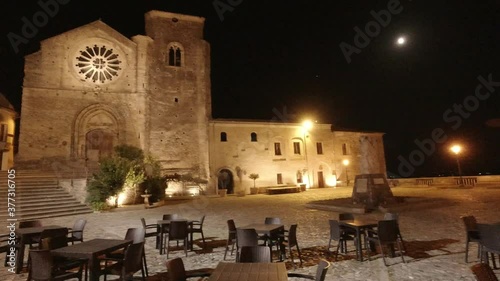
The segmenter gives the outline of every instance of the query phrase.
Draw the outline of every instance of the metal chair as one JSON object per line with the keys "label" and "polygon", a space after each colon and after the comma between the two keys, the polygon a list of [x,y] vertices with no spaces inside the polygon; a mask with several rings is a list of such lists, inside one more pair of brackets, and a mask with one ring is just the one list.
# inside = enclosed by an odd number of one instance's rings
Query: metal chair
{"label": "metal chair", "polygon": [[297,224],[292,224],[294,225],[291,225],[287,235],[285,237],[282,243],[283,247],[283,251],[286,252],[284,248],[288,247],[291,261],[294,266],[295,267],[296,267],[293,256],[292,251],[292,247],[296,247],[298,253],[300,264],[301,267],[302,265],[302,261],[300,249],[297,240],[296,232],[297,230]]}
{"label": "metal chair", "polygon": [[165,240],[166,240],[163,244],[165,249],[166,249],[167,258],[168,260],[169,250],[169,244],[171,240],[179,241],[182,240],[184,244],[184,249],[186,257],[187,257],[188,241],[189,234],[188,225],[187,221],[172,221],[171,223],[170,221],[168,235],[166,235]]}
{"label": "metal chair", "polygon": [[[120,276],[120,280],[124,281],[131,277],[140,270],[142,275],[142,280],[145,281],[145,274],[142,261],[143,261],[144,242],[141,243],[129,244],[125,250],[123,258],[106,258],[102,259],[105,263],[104,269],[100,273],[101,275],[104,274],[104,280],[107,280],[107,275],[116,275]],[[107,263],[111,261],[115,263]]]}
{"label": "metal chair", "polygon": [[303,274],[295,273],[288,273],[288,277],[299,278],[312,280],[319,281],[324,281],[326,276],[326,274],[330,266],[329,262],[325,260],[320,260],[320,261],[317,268],[316,274],[315,276]]}
{"label": "metal chair", "polygon": [[492,269],[488,264],[484,263],[481,263],[471,266],[471,269],[477,281],[499,281]]}
{"label": "metal chair", "polygon": [[203,247],[205,250],[206,246],[206,245],[203,232],[203,224],[205,219],[205,215],[203,215],[199,221],[194,221],[189,228],[190,237],[191,245],[191,251],[193,248],[193,234],[196,233],[200,233],[202,238],[203,243]]}
{"label": "metal chair", "polygon": [[468,261],[469,243],[473,242],[477,243],[478,247],[478,252],[477,254],[479,258],[481,254],[480,238],[476,219],[474,216],[462,216],[461,218],[464,224],[466,232],[465,257],[465,262],[467,263]]}
{"label": "metal chair", "polygon": [[272,259],[270,247],[266,246],[242,246],[240,250],[239,262],[242,263],[268,263],[272,262]]}
{"label": "metal chair", "polygon": [[327,249],[330,250],[332,240],[337,241],[337,245],[335,255],[335,259],[336,261],[339,251],[346,254],[347,250],[347,241],[352,240],[353,242],[354,238],[354,237],[346,233],[345,232],[344,230],[340,228],[339,222],[336,220],[329,220],[330,230],[330,237]]}
{"label": "metal chair", "polygon": [[189,278],[196,277],[209,277],[214,269],[202,269],[198,270],[186,271],[183,262],[181,258],[176,258],[166,262],[166,265],[168,273],[168,281],[185,281]]}
{"label": "metal chair", "polygon": [[77,219],[74,224],[72,228],[69,229],[69,237],[68,242],[70,242],[73,244],[78,241],[79,242],[83,242],[83,233],[85,226],[87,222],[85,219]]}
{"label": "metal chair", "polygon": [[[398,238],[397,233],[397,222],[394,220],[384,220],[378,222],[377,231],[373,230],[368,230],[368,232],[372,232],[374,234],[366,236],[367,242],[377,242],[380,248],[384,263],[387,267],[384,250],[383,246],[390,245],[397,245],[402,259],[404,264],[406,262],[403,255],[401,243]],[[368,254],[368,258],[370,261],[371,247],[367,246]]]}
{"label": "metal chair", "polygon": [[227,221],[228,229],[228,236],[227,240],[226,245],[224,256],[224,260],[226,260],[227,251],[229,250],[229,244],[231,244],[232,245],[231,250],[231,255],[232,255],[234,250],[234,246],[236,242],[236,228],[234,220],[231,219]]}

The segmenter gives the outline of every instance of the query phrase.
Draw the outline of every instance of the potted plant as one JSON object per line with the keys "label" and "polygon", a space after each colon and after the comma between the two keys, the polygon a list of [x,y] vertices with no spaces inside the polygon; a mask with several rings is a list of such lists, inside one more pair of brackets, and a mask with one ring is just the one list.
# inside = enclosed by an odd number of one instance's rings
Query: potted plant
{"label": "potted plant", "polygon": [[258,194],[258,190],[260,190],[256,187],[255,180],[259,178],[259,174],[253,173],[249,175],[249,178],[253,180],[254,182],[254,186],[250,188],[251,195],[252,194]]}

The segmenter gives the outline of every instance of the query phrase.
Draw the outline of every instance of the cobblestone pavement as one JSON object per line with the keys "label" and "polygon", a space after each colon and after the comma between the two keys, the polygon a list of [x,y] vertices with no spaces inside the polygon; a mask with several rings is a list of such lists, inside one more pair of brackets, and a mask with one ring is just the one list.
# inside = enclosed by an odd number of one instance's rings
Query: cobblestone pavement
{"label": "cobblestone pavement", "polygon": [[[400,209],[400,226],[404,239],[410,243],[447,239],[451,241],[445,248],[427,252],[427,257],[414,259],[406,256],[407,264],[402,264],[400,258],[389,259],[391,266],[385,267],[379,255],[370,261],[359,262],[352,259],[334,262],[325,280],[395,280],[400,281],[413,280],[475,280],[469,268],[476,260],[475,245],[471,246],[470,259],[468,265],[464,261],[464,251],[465,231],[460,219],[461,215],[471,214],[477,217],[478,221],[488,223],[499,222],[498,207],[500,200],[500,189],[477,188],[464,190],[415,187],[398,187],[392,189],[396,196],[417,196],[432,199],[440,198],[447,199],[434,204],[417,204]],[[298,240],[301,248],[327,245],[329,236],[328,219],[337,218],[337,212],[308,209],[305,204],[312,201],[351,196],[352,188],[342,188],[314,189],[302,193],[278,195],[248,195],[243,197],[229,196],[224,198],[212,197],[204,197],[189,201],[169,201],[165,206],[145,210],[141,205],[121,207],[110,212],[88,214],[85,217],[88,221],[85,231],[85,240],[96,238],[123,238],[128,227],[141,227],[140,218],[145,217],[148,223],[153,223],[167,213],[180,213],[184,218],[197,219],[205,214],[204,234],[210,240],[216,240],[220,245],[227,236],[226,220],[233,218],[238,226],[263,221],[266,216],[280,217],[286,226],[294,223],[298,224]],[[223,259],[224,245],[209,253],[189,252],[187,259],[181,251],[172,251],[169,258],[182,257],[187,269],[206,267],[214,267]],[[146,246],[147,259],[150,275],[159,272],[165,272],[166,255],[159,255],[155,247],[153,238],[148,238]],[[44,225],[54,224],[71,227],[77,216],[70,216],[43,220]],[[26,280],[27,274],[12,274],[5,268],[0,271],[0,280]],[[357,215],[379,220],[384,215],[378,211],[364,215]],[[315,266],[297,268],[297,272],[314,274]]]}

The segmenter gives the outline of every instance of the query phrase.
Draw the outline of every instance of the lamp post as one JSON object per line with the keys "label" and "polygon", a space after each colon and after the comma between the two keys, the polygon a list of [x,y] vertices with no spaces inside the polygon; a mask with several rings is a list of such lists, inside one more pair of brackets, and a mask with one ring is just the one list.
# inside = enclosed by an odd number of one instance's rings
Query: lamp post
{"label": "lamp post", "polygon": [[348,159],[344,159],[343,162],[342,162],[345,167],[346,181],[346,186],[350,185],[349,184],[348,172],[347,167],[349,165],[349,161]]}
{"label": "lamp post", "polygon": [[449,149],[455,154],[456,158],[457,165],[459,177],[459,186],[464,186],[464,185],[461,168],[459,159],[459,155],[462,149],[460,145],[454,145]]}
{"label": "lamp post", "polygon": [[304,149],[306,164],[307,174],[308,188],[312,187],[311,186],[311,184],[308,158],[307,149],[307,141],[306,143],[307,134],[312,127],[313,127],[313,123],[309,120],[305,120],[302,125],[303,133],[304,145]]}

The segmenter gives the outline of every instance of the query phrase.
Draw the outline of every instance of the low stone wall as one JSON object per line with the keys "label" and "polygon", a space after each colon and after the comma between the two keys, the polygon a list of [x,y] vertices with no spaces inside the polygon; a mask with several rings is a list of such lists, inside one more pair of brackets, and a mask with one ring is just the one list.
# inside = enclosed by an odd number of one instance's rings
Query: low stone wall
{"label": "low stone wall", "polygon": [[[451,177],[432,177],[412,178],[390,179],[389,182],[391,186],[407,186],[411,185],[413,186],[417,185],[422,186],[428,186],[451,185],[458,185],[460,177],[456,176]],[[500,175],[488,175],[486,176],[463,176],[464,184],[470,186],[479,186],[500,185]]]}
{"label": "low stone wall", "polygon": [[86,195],[87,193],[86,188],[87,184],[87,180],[86,178],[83,178],[79,179],[59,179],[58,181],[60,186],[63,188],[80,202],[84,204],[85,204]]}

